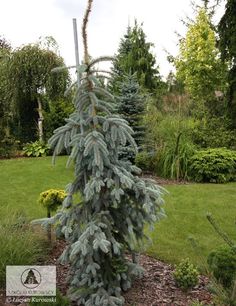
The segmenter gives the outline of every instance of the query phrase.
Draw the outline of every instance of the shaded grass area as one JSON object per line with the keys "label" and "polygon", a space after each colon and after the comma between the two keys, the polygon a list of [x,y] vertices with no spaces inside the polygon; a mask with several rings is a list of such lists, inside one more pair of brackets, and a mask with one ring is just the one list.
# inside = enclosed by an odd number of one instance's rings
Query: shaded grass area
{"label": "shaded grass area", "polygon": [[[153,243],[148,248],[148,254],[168,262],[177,263],[181,261],[181,259],[189,257],[192,262],[201,266],[202,264],[202,259],[206,258],[210,251],[220,245],[224,244],[224,241],[217,235],[212,227],[206,219],[206,214],[211,213],[226,233],[236,241],[236,229],[235,225],[236,217],[236,183],[229,183],[227,184],[200,184],[178,185],[165,186],[169,193],[165,198],[165,210],[168,217],[155,226],[154,231],[150,232]],[[199,247],[197,249],[192,247],[188,237],[193,237],[196,241]]]}

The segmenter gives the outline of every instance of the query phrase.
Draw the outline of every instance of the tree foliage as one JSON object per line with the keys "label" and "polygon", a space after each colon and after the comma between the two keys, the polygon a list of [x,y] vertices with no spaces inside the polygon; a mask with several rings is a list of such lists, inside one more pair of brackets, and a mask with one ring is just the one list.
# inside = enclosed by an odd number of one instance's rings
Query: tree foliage
{"label": "tree foliage", "polygon": [[139,85],[144,89],[154,91],[159,87],[161,81],[158,68],[156,65],[156,60],[154,56],[151,51],[153,44],[146,41],[146,36],[141,25],[138,24],[136,19],[133,27],[128,26],[127,31],[123,38],[121,39],[119,47],[117,56],[115,57],[113,70],[114,74],[112,81],[113,92],[118,92],[118,82],[122,81],[123,75],[126,74],[132,74],[136,73]]}
{"label": "tree foliage", "polygon": [[[143,141],[144,133],[144,127],[142,124],[142,116],[144,112],[145,106],[145,99],[144,95],[141,95],[140,88],[139,84],[138,84],[136,75],[129,74],[124,76],[123,80],[119,87],[118,106],[118,112],[121,116],[123,118],[128,121],[129,126],[134,130],[133,136],[135,141],[139,148],[140,148]],[[123,148],[121,155],[124,159],[133,160],[135,155],[131,147],[130,146]]]}
{"label": "tree foliage", "polygon": [[5,38],[0,38],[0,138],[3,139],[7,136],[9,136],[10,130],[10,122],[12,118],[12,110],[11,103],[9,103],[11,97],[9,89],[9,85],[7,76],[9,64],[9,60],[11,51],[11,47],[9,43],[7,42]]}
{"label": "tree foliage", "polygon": [[[108,91],[101,86],[94,70],[94,66],[101,60],[110,59],[103,57],[93,60],[89,60],[86,28],[89,14],[93,0],[89,0],[83,23],[84,57],[84,64],[76,68],[84,75],[81,84],[77,86],[74,100],[75,110],[67,120],[67,124],[55,130],[50,142],[51,146],[55,148],[54,154],[58,154],[64,146],[71,151],[68,163],[73,160],[75,164],[75,180],[66,188],[67,196],[63,203],[63,208],[57,215],[43,223],[59,223],[58,231],[63,233],[68,243],[61,257],[62,262],[70,263],[69,281],[70,285],[70,297],[80,304],[88,306],[123,305],[122,291],[130,288],[132,277],[140,273],[137,265],[128,261],[125,256],[126,250],[134,250],[136,241],[140,241],[144,236],[144,225],[154,222],[161,217],[162,189],[149,180],[143,180],[138,176],[139,170],[130,163],[119,159],[119,146],[125,146],[128,142],[136,151],[136,145],[132,136],[133,132],[126,121],[113,113],[114,98]],[[74,195],[79,192],[82,200],[77,204],[74,199]]]}
{"label": "tree foliage", "polygon": [[224,92],[225,88],[225,67],[220,60],[219,51],[216,46],[216,37],[211,25],[211,22],[206,10],[200,7],[197,14],[196,19],[193,23],[189,25],[186,37],[180,41],[180,53],[175,62],[177,73],[177,77],[184,82],[186,89],[194,103],[195,107],[200,111],[200,116],[203,116],[207,109],[214,109],[216,103],[215,92],[218,91]]}
{"label": "tree foliage", "polygon": [[54,100],[63,95],[63,94],[68,83],[68,73],[66,70],[58,74],[53,74],[52,69],[56,67],[64,65],[63,59],[51,50],[42,48],[39,44],[30,44],[17,49],[12,53],[9,68],[9,81],[11,85],[11,90],[13,102],[15,106],[17,118],[15,126],[17,126],[17,130],[20,131],[18,138],[24,141],[35,140],[37,133],[36,123],[40,114],[36,111],[39,109],[38,101],[43,104],[44,96],[52,100]]}
{"label": "tree foliage", "polygon": [[10,51],[11,50],[11,46],[9,42],[3,37],[0,36],[0,48],[2,52],[2,50],[6,50]]}
{"label": "tree foliage", "polygon": [[233,122],[235,128],[236,126],[236,68],[236,0],[227,0],[225,12],[220,22],[218,27],[220,39],[219,41],[219,45],[222,55],[222,59],[229,63],[229,68],[230,68],[228,76],[229,87],[228,92],[228,112]]}

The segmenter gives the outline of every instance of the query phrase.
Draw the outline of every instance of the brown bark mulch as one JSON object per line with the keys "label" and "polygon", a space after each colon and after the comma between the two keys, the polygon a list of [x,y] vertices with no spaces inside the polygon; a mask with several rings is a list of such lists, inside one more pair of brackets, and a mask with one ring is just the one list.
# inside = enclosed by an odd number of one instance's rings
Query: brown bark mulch
{"label": "brown bark mulch", "polygon": [[[170,265],[143,254],[139,256],[139,263],[145,270],[144,274],[141,279],[136,279],[133,284],[131,289],[124,293],[125,301],[125,306],[190,306],[192,302],[197,301],[201,302],[205,305],[213,304],[211,295],[207,290],[208,279],[204,276],[200,276],[198,285],[188,292],[184,292],[176,286],[175,282],[172,275],[174,268]],[[61,240],[57,240],[47,260],[44,264],[49,265],[57,265],[57,287],[65,296],[68,287],[66,283],[66,277],[69,267],[58,263],[57,260],[61,254],[63,249],[65,246],[65,242]],[[12,306],[16,304],[6,304],[4,295],[0,295],[0,306]],[[18,304],[20,306],[28,306],[25,304]]]}
{"label": "brown bark mulch", "polygon": [[192,182],[181,179],[180,180],[170,179],[165,178],[153,175],[152,173],[144,172],[141,177],[150,179],[154,180],[157,184],[162,185],[186,185],[191,183]]}
{"label": "brown bark mulch", "polygon": [[[143,254],[139,256],[139,263],[145,270],[143,277],[135,281],[131,289],[127,291],[124,295],[126,301],[125,306],[181,306],[190,306],[193,301],[198,301],[203,303],[203,305],[209,305],[212,301],[212,297],[207,289],[208,279],[204,276],[200,276],[198,285],[188,292],[184,292],[176,286],[172,274],[174,268],[170,265]],[[57,279],[58,287],[63,294],[66,294],[67,287],[66,280],[66,275],[68,271],[68,266],[63,266],[57,263],[57,259],[60,255],[65,244],[61,241],[57,241],[55,246],[51,254],[47,264],[53,264],[57,265]]]}

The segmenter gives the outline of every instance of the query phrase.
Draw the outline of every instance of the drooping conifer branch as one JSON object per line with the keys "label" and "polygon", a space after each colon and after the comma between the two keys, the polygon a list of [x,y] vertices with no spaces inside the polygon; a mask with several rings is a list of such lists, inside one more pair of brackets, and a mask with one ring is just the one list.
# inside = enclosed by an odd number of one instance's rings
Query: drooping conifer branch
{"label": "drooping conifer branch", "polygon": [[[37,221],[45,225],[50,224],[55,224],[58,235],[63,235],[68,243],[60,258],[61,262],[70,264],[68,296],[79,305],[92,306],[121,306],[125,303],[121,292],[130,288],[133,278],[140,275],[141,269],[136,263],[129,262],[125,255],[127,251],[133,252],[136,244],[141,243],[144,236],[144,226],[160,219],[163,215],[162,202],[163,190],[152,181],[138,177],[140,170],[130,163],[119,158],[119,149],[128,145],[137,153],[137,146],[133,137],[133,131],[126,120],[121,118],[116,114],[115,99],[107,89],[102,86],[97,72],[94,66],[102,61],[111,59],[103,56],[93,60],[89,59],[86,28],[89,14],[91,10],[92,0],[88,0],[88,4],[83,22],[84,64],[79,66],[80,72],[83,76],[80,84],[76,83],[76,91],[73,101],[75,110],[66,121],[65,125],[55,130],[49,142],[54,151],[54,155],[59,154],[65,147],[70,153],[68,164],[73,160],[75,167],[75,178],[66,188],[67,196],[63,202],[62,209],[52,218]],[[80,201],[76,204],[76,196],[79,192]],[[82,124],[84,128],[84,133],[79,129]]]}
{"label": "drooping conifer branch", "polygon": [[87,27],[89,15],[90,14],[93,1],[94,0],[88,0],[88,2],[87,6],[83,20],[82,31],[83,42],[84,48],[84,61],[87,66],[89,62],[88,44],[87,37]]}

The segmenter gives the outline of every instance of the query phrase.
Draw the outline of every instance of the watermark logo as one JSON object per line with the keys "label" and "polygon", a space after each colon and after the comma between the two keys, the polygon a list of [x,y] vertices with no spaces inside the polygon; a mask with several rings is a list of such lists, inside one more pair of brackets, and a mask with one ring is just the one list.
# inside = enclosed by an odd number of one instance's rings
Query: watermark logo
{"label": "watermark logo", "polygon": [[33,289],[37,288],[40,284],[42,280],[42,279],[41,275],[39,271],[33,268],[28,269],[24,270],[22,274],[21,275],[21,281],[24,287],[28,288],[29,289]]}
{"label": "watermark logo", "polygon": [[56,266],[6,266],[6,296],[56,296]]}

